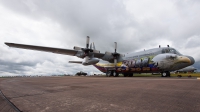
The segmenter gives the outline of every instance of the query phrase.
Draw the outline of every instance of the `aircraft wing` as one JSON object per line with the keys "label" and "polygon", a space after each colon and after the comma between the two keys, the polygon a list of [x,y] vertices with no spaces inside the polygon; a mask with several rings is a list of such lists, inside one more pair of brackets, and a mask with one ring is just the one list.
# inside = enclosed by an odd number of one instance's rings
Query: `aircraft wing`
{"label": "aircraft wing", "polygon": [[[75,47],[78,49],[66,49],[56,48],[40,46],[30,45],[20,44],[14,43],[10,43],[6,42],[4,43],[10,47],[20,48],[25,49],[41,51],[54,53],[67,55],[76,56],[80,58],[85,58],[85,60],[83,63],[85,62],[85,65],[90,64],[92,63],[93,65],[96,61],[97,62],[94,58],[98,58],[103,60],[108,61],[112,63],[114,62],[114,57],[112,53],[107,52],[105,53],[95,52],[91,51],[91,52],[89,51],[94,49],[83,48],[79,48]],[[88,58],[90,57],[91,57],[93,58]],[[84,57],[88,57],[86,58]]]}
{"label": "aircraft wing", "polygon": [[6,43],[8,42],[4,43],[10,47],[13,47],[25,49],[35,50],[49,52],[60,54],[68,55],[75,56],[76,55],[78,51],[74,50],[66,49],[57,48],[45,47],[40,46],[28,45],[21,44],[11,43]]}
{"label": "aircraft wing", "polygon": [[[95,55],[93,56],[97,58],[104,59],[102,58],[106,55],[102,53],[93,53]],[[107,60],[106,59],[106,61],[107,61]]]}
{"label": "aircraft wing", "polygon": [[[45,47],[42,46],[28,45],[23,44],[9,43],[6,42],[4,43],[10,47],[20,48],[25,49],[33,50],[42,51],[54,53],[67,55],[76,56],[78,52],[77,50],[63,49],[59,48]],[[100,53],[93,53],[94,55],[94,57],[102,59],[102,57],[106,54]]]}

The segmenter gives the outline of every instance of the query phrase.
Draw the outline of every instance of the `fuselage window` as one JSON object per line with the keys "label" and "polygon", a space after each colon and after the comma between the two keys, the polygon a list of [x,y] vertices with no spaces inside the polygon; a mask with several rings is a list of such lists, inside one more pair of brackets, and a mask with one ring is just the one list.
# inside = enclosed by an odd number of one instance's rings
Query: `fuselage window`
{"label": "fuselage window", "polygon": [[176,54],[176,51],[174,49],[170,49],[170,53]]}

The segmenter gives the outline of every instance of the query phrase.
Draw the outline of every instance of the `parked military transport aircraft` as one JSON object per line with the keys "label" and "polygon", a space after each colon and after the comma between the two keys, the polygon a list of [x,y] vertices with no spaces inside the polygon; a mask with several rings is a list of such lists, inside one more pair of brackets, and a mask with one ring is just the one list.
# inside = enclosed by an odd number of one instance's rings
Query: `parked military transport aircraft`
{"label": "parked military transport aircraft", "polygon": [[[111,52],[100,53],[100,51],[95,49],[94,43],[89,45],[90,36],[87,36],[86,43],[86,48],[83,48],[75,46],[73,50],[67,49],[55,48],[39,46],[12,43],[8,43],[6,42],[5,44],[11,47],[15,47],[18,48],[35,50],[49,52],[67,55],[76,56],[80,58],[84,59],[84,61],[68,61],[71,63],[78,63],[84,65],[93,65],[98,69],[103,72],[106,73],[106,76],[113,76],[117,77],[121,72],[126,78],[127,76],[132,77],[134,73],[148,73],[161,72],[163,77],[167,77],[168,75],[170,78],[170,71],[174,71],[192,65],[195,61],[193,57],[183,55],[173,48],[169,47],[161,47],[147,50],[139,52],[131,53],[125,55],[118,53],[117,52],[117,44],[115,41],[115,50],[112,54]],[[102,64],[98,63],[100,59],[104,60],[109,62],[111,64]]]}

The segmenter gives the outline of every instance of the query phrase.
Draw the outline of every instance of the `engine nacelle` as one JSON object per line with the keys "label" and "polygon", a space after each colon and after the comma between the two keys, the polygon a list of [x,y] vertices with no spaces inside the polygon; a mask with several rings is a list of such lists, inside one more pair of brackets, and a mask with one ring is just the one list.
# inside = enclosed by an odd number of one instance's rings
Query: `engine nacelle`
{"label": "engine nacelle", "polygon": [[99,59],[93,58],[91,59],[90,59],[86,62],[82,62],[83,65],[91,65],[95,64],[99,62]]}
{"label": "engine nacelle", "polygon": [[98,50],[93,50],[94,53],[100,53],[100,51]]}

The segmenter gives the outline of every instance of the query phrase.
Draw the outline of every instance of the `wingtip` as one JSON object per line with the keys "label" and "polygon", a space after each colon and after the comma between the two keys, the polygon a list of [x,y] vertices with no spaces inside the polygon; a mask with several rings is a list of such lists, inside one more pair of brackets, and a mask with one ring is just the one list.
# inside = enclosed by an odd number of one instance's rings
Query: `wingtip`
{"label": "wingtip", "polygon": [[4,42],[4,44],[8,45],[9,43],[8,42]]}
{"label": "wingtip", "polygon": [[6,42],[3,44],[6,44],[8,46],[12,45],[13,43]]}

